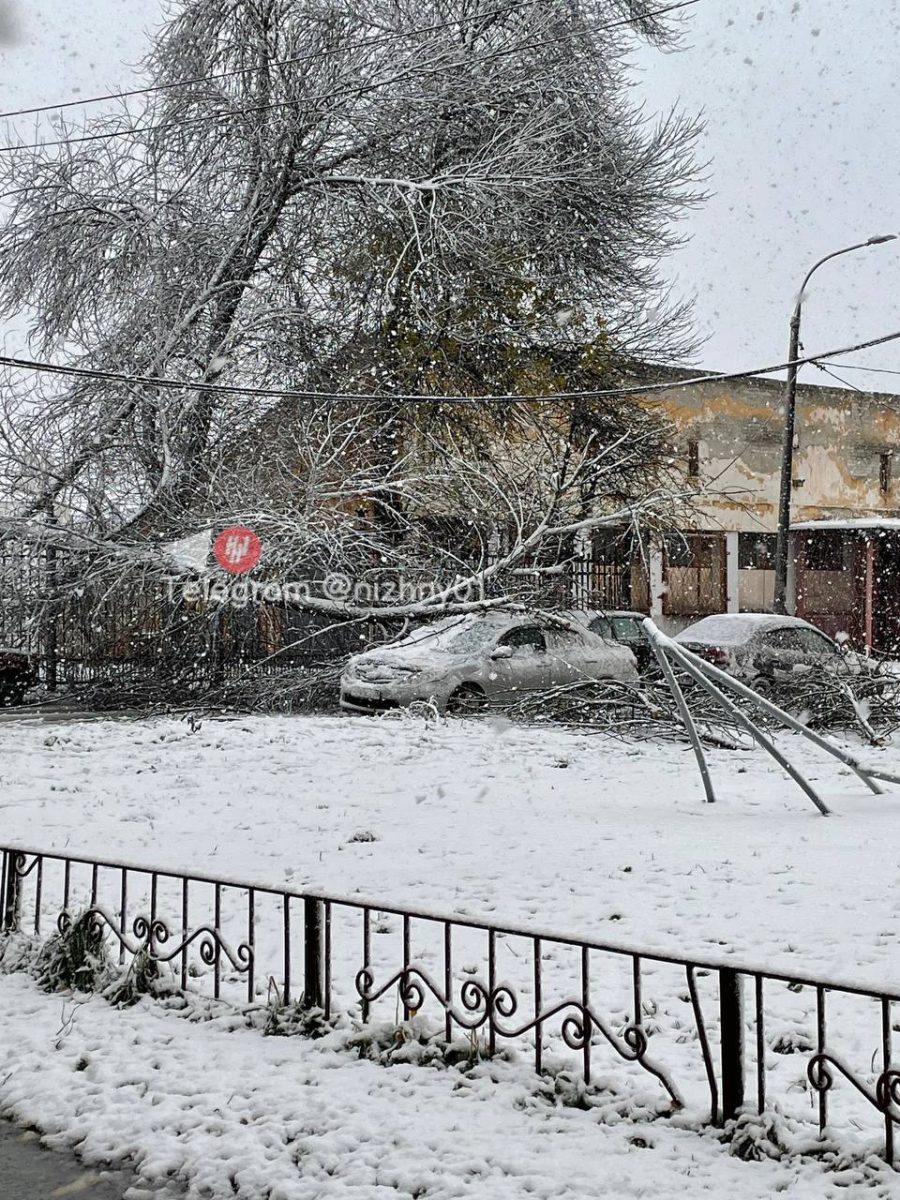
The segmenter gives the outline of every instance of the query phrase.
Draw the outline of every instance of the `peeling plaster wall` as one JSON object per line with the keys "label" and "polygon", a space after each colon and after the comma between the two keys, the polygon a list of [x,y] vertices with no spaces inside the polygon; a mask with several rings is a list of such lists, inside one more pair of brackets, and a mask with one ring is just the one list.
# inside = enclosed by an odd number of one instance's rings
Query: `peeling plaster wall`
{"label": "peeling plaster wall", "polygon": [[[668,415],[676,429],[674,453],[686,466],[688,441],[698,441],[700,478],[690,481],[704,488],[698,504],[703,528],[772,533],[776,528],[781,455],[783,382],[760,379],[699,383],[647,398],[646,404]],[[792,517],[794,521],[855,516],[900,516],[900,398],[881,393],[863,394],[848,390],[802,385],[798,386]],[[880,487],[880,454],[896,451],[895,481],[886,493]]]}

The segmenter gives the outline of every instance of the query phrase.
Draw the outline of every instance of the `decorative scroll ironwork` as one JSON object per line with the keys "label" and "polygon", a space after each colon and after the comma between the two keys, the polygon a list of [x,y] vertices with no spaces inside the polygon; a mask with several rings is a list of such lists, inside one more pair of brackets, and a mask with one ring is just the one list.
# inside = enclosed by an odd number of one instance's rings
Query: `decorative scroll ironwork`
{"label": "decorative scroll ironwork", "polygon": [[499,985],[491,989],[479,979],[466,979],[460,987],[461,1011],[428,973],[412,964],[396,973],[377,988],[373,973],[366,965],[356,975],[356,992],[365,1004],[371,1004],[396,986],[401,1003],[414,1013],[424,1006],[428,993],[432,996],[454,1024],[464,1031],[475,1031],[487,1025],[496,1036],[507,1039],[519,1038],[563,1014],[560,1031],[565,1044],[574,1051],[583,1050],[592,1040],[595,1032],[600,1034],[622,1060],[636,1063],[660,1081],[675,1108],[683,1108],[683,1099],[677,1087],[662,1067],[647,1056],[648,1039],[642,1025],[631,1023],[619,1038],[593,1007],[575,998],[559,1002],[513,1027],[503,1023],[515,1017],[520,1005],[516,993],[507,985]]}
{"label": "decorative scroll ironwork", "polygon": [[[120,946],[133,955],[144,952],[153,962],[169,963],[196,942],[201,961],[208,966],[214,966],[224,956],[236,972],[246,974],[253,967],[254,949],[246,943],[240,943],[233,949],[217,929],[208,925],[198,927],[171,949],[162,950],[172,935],[167,925],[160,919],[151,920],[140,914],[132,924],[133,940],[124,932],[112,916],[99,906],[84,911],[77,919],[89,921],[91,931],[99,937],[110,931]],[[57,926],[62,934],[71,927],[75,919],[70,912],[62,911],[57,921]]]}
{"label": "decorative scroll ironwork", "polygon": [[820,1094],[830,1092],[836,1083],[831,1067],[836,1070],[875,1108],[895,1124],[900,1126],[900,1067],[890,1066],[879,1075],[872,1086],[862,1081],[839,1056],[829,1051],[821,1051],[812,1057],[807,1068],[807,1074],[811,1087]]}
{"label": "decorative scroll ironwork", "polygon": [[13,869],[19,878],[26,878],[41,863],[41,855],[35,855],[32,859],[30,865],[26,865],[28,856],[24,853],[17,853],[13,855]]}

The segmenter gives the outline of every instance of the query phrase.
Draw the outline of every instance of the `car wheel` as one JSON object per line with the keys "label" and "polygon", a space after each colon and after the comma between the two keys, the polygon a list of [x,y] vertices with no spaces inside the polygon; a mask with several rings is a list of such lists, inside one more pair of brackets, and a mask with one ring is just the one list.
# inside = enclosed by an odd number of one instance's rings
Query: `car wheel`
{"label": "car wheel", "polygon": [[487,705],[487,698],[481,688],[475,684],[468,683],[460,686],[449,696],[446,708],[447,713],[453,715],[471,715],[484,710]]}

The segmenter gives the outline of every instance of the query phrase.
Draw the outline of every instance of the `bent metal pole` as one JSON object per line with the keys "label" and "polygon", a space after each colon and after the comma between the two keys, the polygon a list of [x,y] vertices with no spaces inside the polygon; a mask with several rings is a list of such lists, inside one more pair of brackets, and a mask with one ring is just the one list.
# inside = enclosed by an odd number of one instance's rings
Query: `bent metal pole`
{"label": "bent metal pole", "polygon": [[702,779],[707,803],[714,803],[716,799],[715,793],[703,748],[689,707],[663,647],[659,644],[654,636],[649,635],[652,647],[675,701],[692,746]]}
{"label": "bent metal pole", "polygon": [[743,712],[711,681],[704,676],[703,672],[687,660],[686,656],[675,644],[670,644],[667,651],[681,666],[691,674],[699,686],[704,689],[737,724],[746,730],[755,741],[787,772],[813,803],[822,815],[826,816],[830,815],[830,810],[821,799],[816,791],[803,775],[749,716]]}
{"label": "bent metal pole", "polygon": [[[702,659],[684,647],[676,646],[677,650],[697,668],[719,685],[732,691],[750,701],[786,726],[850,768],[875,794],[883,794],[883,790],[874,780],[879,779],[900,784],[900,776],[861,764],[855,757],[805,725],[737,679]],[[672,640],[662,633],[649,618],[644,618],[645,631],[649,623],[663,646],[673,645]]]}

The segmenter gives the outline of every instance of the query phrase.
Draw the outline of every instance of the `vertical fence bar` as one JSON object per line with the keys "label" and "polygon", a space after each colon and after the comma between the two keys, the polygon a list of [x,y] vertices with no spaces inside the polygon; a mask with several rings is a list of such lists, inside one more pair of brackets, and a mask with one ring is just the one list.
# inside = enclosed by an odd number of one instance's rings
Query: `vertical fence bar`
{"label": "vertical fence bar", "polygon": [[307,896],[304,900],[304,984],[303,1005],[308,1008],[323,1008],[323,925],[320,901]]}
{"label": "vertical fence bar", "polygon": [[[127,877],[128,873],[127,868],[122,867],[120,875],[120,907],[119,922],[120,938],[124,939],[127,929]],[[124,964],[125,956],[125,950],[124,941],[123,939],[120,943],[118,960],[120,966]]]}
{"label": "vertical fence bar", "polygon": [[247,993],[247,1000],[248,1004],[253,1002],[255,990],[255,892],[253,888],[248,888],[247,941],[250,953],[250,958],[248,970]]}
{"label": "vertical fence bar", "polygon": [[99,866],[95,862],[92,866],[91,899],[90,905],[92,908],[97,906],[98,890],[98,878]]}
{"label": "vertical fence bar", "polygon": [[403,973],[401,983],[401,989],[403,997],[403,1005],[404,1021],[408,1021],[410,1017],[410,1010],[406,1002],[409,983],[411,937],[410,918],[405,914],[402,919],[403,939]]}
{"label": "vertical fence bar", "polygon": [[763,977],[758,974],[755,978],[755,1026],[757,1070],[757,1110],[761,1115],[765,1110],[766,1098],[764,996],[763,992],[764,986]]}
{"label": "vertical fence bar", "polygon": [[[57,581],[58,577],[57,546],[48,543],[45,553],[46,591],[48,601],[44,614],[43,643],[45,666],[45,679],[48,692],[55,693],[58,685],[58,634]],[[57,523],[51,502],[44,510],[47,516],[47,524],[52,526]]]}
{"label": "vertical fence bar", "polygon": [[7,883],[8,873],[11,855],[10,851],[4,849],[2,853],[2,865],[0,865],[0,908],[2,908],[2,913],[0,913],[0,920],[3,920],[5,929],[5,916],[7,889]]}
{"label": "vertical fence bar", "polygon": [[187,942],[189,927],[189,880],[185,875],[182,879],[182,937],[183,947],[181,953],[181,982],[182,990],[186,990],[188,973],[188,951]]}
{"label": "vertical fence bar", "polygon": [[701,1047],[710,1095],[711,1122],[716,1125],[719,1115],[719,1090],[703,1014],[696,985],[695,968],[692,964],[687,964],[685,968],[691,1002]]}
{"label": "vertical fence bar", "polygon": [[452,1023],[453,986],[452,971],[452,928],[450,922],[445,920],[443,934],[443,957],[444,979],[445,1015],[445,1027],[444,1034],[446,1044],[451,1043],[453,1034]]}
{"label": "vertical fence bar", "polygon": [[283,897],[283,979],[284,991],[283,996],[285,1005],[289,1005],[291,998],[291,930],[290,897],[286,893]]}
{"label": "vertical fence bar", "polygon": [[70,902],[71,868],[71,861],[67,858],[64,864],[64,883],[63,906],[64,911],[68,911]]}
{"label": "vertical fence bar", "polygon": [[633,1004],[633,1023],[638,1028],[642,1023],[642,992],[641,961],[639,955],[634,955],[632,959],[632,982]]}
{"label": "vertical fence bar", "polygon": [[43,856],[38,855],[37,860],[35,895],[35,904],[34,931],[35,935],[40,935],[41,908],[43,885]]}
{"label": "vertical fence bar", "polygon": [[332,958],[331,941],[332,926],[331,921],[332,914],[330,901],[325,901],[323,905],[324,911],[324,1016],[326,1021],[330,1021],[331,1015]]}
{"label": "vertical fence bar", "polygon": [[[363,967],[365,971],[370,971],[371,929],[370,931],[371,913],[369,907],[363,908]],[[361,1007],[362,1019],[364,1023],[368,1022],[370,1013],[370,1005],[368,1000],[362,998]]]}
{"label": "vertical fence bar", "polygon": [[722,1114],[724,1122],[735,1119],[743,1106],[745,1093],[743,1004],[741,975],[729,968],[721,968],[719,973],[720,1026],[722,1086]]}
{"label": "vertical fence bar", "polygon": [[15,851],[6,851],[7,860],[6,885],[4,897],[3,926],[5,931],[13,931],[19,928],[21,905],[21,877],[18,870],[19,853]]}
{"label": "vertical fence bar", "polygon": [[156,922],[158,907],[158,875],[154,871],[151,875],[151,889],[150,918],[151,926]]}
{"label": "vertical fence bar", "polygon": [[583,1074],[585,1085],[589,1085],[591,1080],[591,1047],[592,1021],[589,1010],[590,1002],[590,967],[589,950],[587,946],[581,946],[581,995],[584,1043],[582,1051],[583,1057]]}
{"label": "vertical fence bar", "polygon": [[492,1058],[496,1050],[495,996],[496,986],[496,932],[492,927],[488,932],[488,1019],[489,1037],[489,1053]]}
{"label": "vertical fence bar", "polygon": [[[823,987],[817,985],[816,992],[817,1032],[817,1054],[821,1055],[825,1053],[826,1039],[826,1023],[825,992]],[[820,1135],[824,1133],[827,1124],[828,1112],[827,1090],[823,1089],[818,1092],[818,1119]]]}
{"label": "vertical fence bar", "polygon": [[214,927],[218,936],[215,941],[214,958],[214,999],[220,999],[221,985],[221,949],[220,945],[221,931],[221,884],[217,883],[214,886]]}
{"label": "vertical fence bar", "polygon": [[[890,999],[883,997],[881,1001],[882,1025],[882,1069],[885,1074],[890,1070],[892,1063],[892,1016]],[[894,1125],[889,1110],[891,1099],[890,1089],[885,1087],[885,1099],[886,1109],[884,1118],[885,1134],[885,1159],[890,1166],[894,1166]]]}
{"label": "vertical fence bar", "polygon": [[542,1044],[543,1024],[540,1018],[542,1010],[542,943],[540,937],[534,937],[533,942],[533,952],[534,960],[533,973],[535,1029],[535,1073],[540,1074],[542,1070]]}

